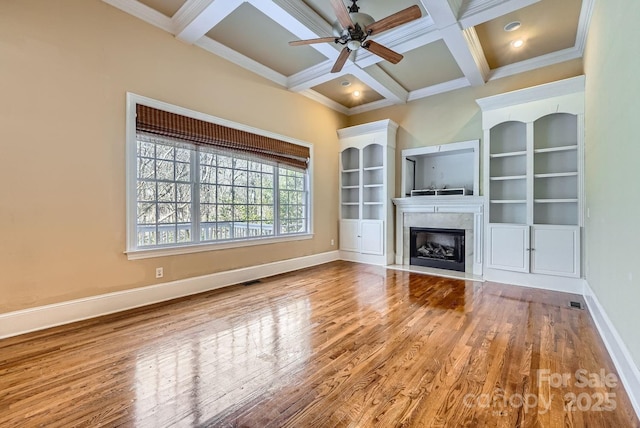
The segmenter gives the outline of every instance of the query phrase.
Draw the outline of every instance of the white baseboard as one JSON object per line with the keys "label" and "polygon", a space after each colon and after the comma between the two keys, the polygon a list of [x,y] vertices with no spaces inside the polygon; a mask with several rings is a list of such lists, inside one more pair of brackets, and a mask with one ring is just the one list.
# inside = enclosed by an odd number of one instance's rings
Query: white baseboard
{"label": "white baseboard", "polygon": [[223,287],[326,263],[340,259],[338,250],[244,268],[142,287],[22,310],[0,314],[0,339],[5,338],[121,311],[216,289]]}
{"label": "white baseboard", "polygon": [[585,280],[583,294],[589,310],[604,343],[612,359],[638,418],[640,418],[640,371],[634,362],[624,342],[591,288]]}

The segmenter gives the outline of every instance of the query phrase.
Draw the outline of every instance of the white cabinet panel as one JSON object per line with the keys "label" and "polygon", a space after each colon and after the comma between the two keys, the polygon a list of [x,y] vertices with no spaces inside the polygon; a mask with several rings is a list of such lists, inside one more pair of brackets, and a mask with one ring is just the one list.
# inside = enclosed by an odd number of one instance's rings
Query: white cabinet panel
{"label": "white cabinet panel", "polygon": [[482,110],[484,137],[484,191],[488,201],[486,260],[488,268],[530,274],[526,277],[519,274],[510,276],[496,271],[495,276],[507,281],[511,278],[515,283],[550,284],[554,288],[558,283],[573,284],[573,278],[580,278],[580,235],[583,222],[584,163],[584,75],[568,79],[476,100]]}
{"label": "white cabinet panel", "polygon": [[370,254],[383,255],[383,250],[384,239],[383,232],[383,221],[369,220],[363,220],[361,223],[361,252],[364,254]]}
{"label": "white cabinet panel", "polygon": [[340,229],[339,233],[340,239],[340,249],[347,251],[359,251],[359,245],[360,241],[359,236],[360,220],[340,220]]}
{"label": "white cabinet panel", "polygon": [[578,227],[565,227],[543,226],[536,225],[532,227],[532,262],[531,271],[534,273],[579,277],[580,273],[579,265],[580,241],[580,231]]}
{"label": "white cabinet panel", "polygon": [[488,245],[489,255],[487,263],[489,268],[504,269],[514,271],[525,272],[529,271],[529,226],[489,224],[488,229]]}
{"label": "white cabinet panel", "polygon": [[340,220],[339,225],[341,258],[348,260],[383,265],[392,264],[395,258],[393,251],[393,238],[389,220],[393,217],[393,208],[391,202],[395,188],[395,142],[398,125],[387,118],[380,121],[339,129],[338,134],[340,141]]}

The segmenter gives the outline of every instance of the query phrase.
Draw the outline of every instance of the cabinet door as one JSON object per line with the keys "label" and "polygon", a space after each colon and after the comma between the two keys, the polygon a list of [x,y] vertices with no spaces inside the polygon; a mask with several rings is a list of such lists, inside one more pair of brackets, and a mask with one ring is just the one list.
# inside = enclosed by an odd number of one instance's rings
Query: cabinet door
{"label": "cabinet door", "polygon": [[579,257],[580,253],[580,229],[576,226],[545,226],[537,225],[532,227],[532,234],[531,257],[532,262],[531,271],[535,273],[574,277],[580,277]]}
{"label": "cabinet door", "polygon": [[529,227],[525,225],[513,225],[489,224],[488,229],[488,259],[487,263],[488,267],[492,268],[522,272],[529,272]]}
{"label": "cabinet door", "polygon": [[359,246],[360,241],[359,234],[359,220],[341,220],[340,223],[339,240],[340,238],[340,249],[347,251],[359,251],[360,247]]}
{"label": "cabinet door", "polygon": [[383,255],[383,221],[375,220],[363,220],[361,223],[361,253],[368,254]]}

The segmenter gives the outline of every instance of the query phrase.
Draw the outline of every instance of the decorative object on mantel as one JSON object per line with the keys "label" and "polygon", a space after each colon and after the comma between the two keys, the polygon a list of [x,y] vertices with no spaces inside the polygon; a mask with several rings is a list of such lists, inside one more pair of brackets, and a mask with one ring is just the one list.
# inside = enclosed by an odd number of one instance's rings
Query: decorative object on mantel
{"label": "decorative object on mantel", "polygon": [[427,189],[411,190],[410,195],[411,197],[418,196],[458,196],[473,195],[473,191],[465,188],[448,188],[444,187],[439,189]]}

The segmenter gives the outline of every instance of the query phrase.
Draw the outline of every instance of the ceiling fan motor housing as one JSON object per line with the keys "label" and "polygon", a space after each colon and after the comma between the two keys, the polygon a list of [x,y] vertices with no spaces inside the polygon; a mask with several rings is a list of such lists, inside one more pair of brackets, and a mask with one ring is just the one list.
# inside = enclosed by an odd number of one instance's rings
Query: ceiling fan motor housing
{"label": "ceiling fan motor housing", "polygon": [[374,18],[367,14],[363,13],[350,13],[351,20],[353,21],[355,29],[350,32],[349,29],[343,28],[337,20],[333,24],[333,32],[334,36],[347,39],[345,40],[356,40],[360,42],[364,41],[368,35],[364,30],[367,26],[375,22]]}

